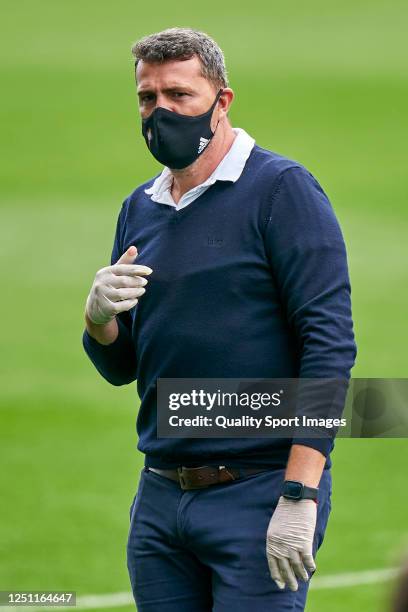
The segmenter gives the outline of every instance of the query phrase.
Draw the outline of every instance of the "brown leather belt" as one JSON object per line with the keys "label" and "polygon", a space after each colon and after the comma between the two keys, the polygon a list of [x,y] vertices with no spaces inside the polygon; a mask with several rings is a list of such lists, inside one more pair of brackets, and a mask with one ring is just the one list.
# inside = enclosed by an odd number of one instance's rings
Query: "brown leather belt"
{"label": "brown leather belt", "polygon": [[182,466],[175,469],[161,469],[150,467],[146,467],[145,469],[156,473],[177,482],[183,490],[187,490],[207,488],[212,485],[230,482],[251,475],[267,471],[269,468],[234,468],[226,466],[212,466],[188,467]]}

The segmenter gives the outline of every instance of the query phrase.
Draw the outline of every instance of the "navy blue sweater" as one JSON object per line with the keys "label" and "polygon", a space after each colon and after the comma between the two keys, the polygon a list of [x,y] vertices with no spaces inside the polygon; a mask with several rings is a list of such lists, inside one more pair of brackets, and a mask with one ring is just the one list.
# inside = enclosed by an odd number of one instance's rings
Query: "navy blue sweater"
{"label": "navy blue sweater", "polygon": [[152,201],[144,191],[154,179],[138,187],[124,202],[119,214],[111,262],[115,263],[130,245],[137,245],[139,255],[135,262],[153,268],[145,293],[132,310],[118,315],[119,336],[111,345],[102,346],[84,330],[83,343],[86,352],[102,376],[113,385],[124,385],[136,380],[141,403],[137,419],[138,449],[146,454],[145,465],[165,468],[179,465],[226,464],[239,467],[261,465],[285,467],[291,444],[298,442],[317,449],[327,457],[326,468],[330,466],[330,453],[334,443],[329,439],[274,439],[270,438],[208,439],[157,439],[156,378],[349,378],[356,354],[351,313],[349,279],[344,241],[330,202],[317,181],[302,165],[255,145],[237,182],[218,181],[182,210]]}

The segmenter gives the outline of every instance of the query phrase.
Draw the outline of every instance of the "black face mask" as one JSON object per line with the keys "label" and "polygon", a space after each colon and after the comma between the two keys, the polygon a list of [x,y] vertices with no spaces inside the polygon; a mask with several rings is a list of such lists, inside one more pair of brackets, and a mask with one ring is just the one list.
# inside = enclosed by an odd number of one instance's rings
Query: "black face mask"
{"label": "black face mask", "polygon": [[204,151],[214,135],[210,126],[213,111],[223,90],[220,89],[210,109],[201,115],[193,116],[180,114],[158,106],[147,118],[142,120],[142,132],[149,150],[158,161],[164,165],[174,169],[182,169],[193,163]]}

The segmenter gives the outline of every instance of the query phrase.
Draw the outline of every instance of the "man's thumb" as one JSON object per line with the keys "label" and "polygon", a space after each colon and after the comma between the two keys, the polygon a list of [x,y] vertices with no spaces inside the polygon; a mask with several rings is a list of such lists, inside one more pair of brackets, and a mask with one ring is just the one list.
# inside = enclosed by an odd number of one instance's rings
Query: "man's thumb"
{"label": "man's thumb", "polygon": [[130,246],[127,250],[119,259],[116,263],[119,264],[123,263],[128,264],[132,264],[134,260],[137,256],[138,255],[137,248],[134,246]]}

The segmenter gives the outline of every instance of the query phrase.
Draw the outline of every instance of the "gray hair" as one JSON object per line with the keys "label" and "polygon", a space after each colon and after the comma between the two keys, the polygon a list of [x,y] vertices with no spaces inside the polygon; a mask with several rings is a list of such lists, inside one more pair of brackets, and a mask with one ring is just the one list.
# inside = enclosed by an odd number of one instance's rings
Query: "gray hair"
{"label": "gray hair", "polygon": [[185,60],[197,55],[202,65],[202,76],[212,82],[216,88],[228,87],[228,79],[223,52],[214,40],[204,32],[199,31],[188,28],[182,28],[176,27],[146,36],[134,43],[131,48],[132,54],[136,58],[135,67],[141,59],[148,63],[162,63],[168,60]]}

